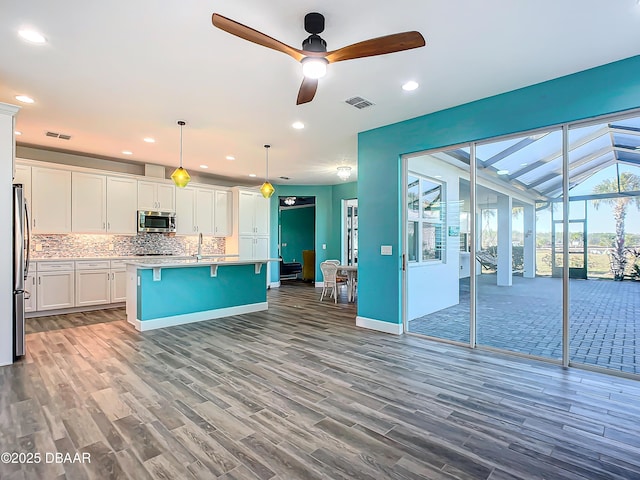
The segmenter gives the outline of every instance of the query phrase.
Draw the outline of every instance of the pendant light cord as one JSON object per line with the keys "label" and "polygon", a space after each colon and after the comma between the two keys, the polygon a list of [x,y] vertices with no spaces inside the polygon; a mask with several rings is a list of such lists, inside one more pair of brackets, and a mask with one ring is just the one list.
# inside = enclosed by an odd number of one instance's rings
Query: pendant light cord
{"label": "pendant light cord", "polygon": [[180,168],[182,168],[183,164],[182,158],[183,156],[183,126],[187,123],[183,121],[178,121],[177,123],[179,124],[180,128]]}
{"label": "pendant light cord", "polygon": [[264,145],[264,146],[266,150],[266,173],[265,182],[268,182],[268,175],[269,161],[269,157],[268,153],[270,146],[271,145]]}

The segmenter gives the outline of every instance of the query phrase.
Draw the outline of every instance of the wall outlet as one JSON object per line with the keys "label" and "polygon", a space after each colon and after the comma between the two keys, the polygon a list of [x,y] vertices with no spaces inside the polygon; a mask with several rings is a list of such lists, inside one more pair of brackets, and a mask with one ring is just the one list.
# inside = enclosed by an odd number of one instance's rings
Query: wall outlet
{"label": "wall outlet", "polygon": [[38,243],[35,246],[35,250],[38,251],[42,251],[43,249],[43,248],[42,244]]}
{"label": "wall outlet", "polygon": [[326,244],[322,244],[322,249],[325,250],[326,250]]}

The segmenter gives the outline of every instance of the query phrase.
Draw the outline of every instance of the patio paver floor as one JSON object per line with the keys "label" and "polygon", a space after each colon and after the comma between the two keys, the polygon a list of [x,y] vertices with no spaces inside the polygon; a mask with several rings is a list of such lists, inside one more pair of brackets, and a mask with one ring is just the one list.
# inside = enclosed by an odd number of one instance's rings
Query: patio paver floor
{"label": "patio paver floor", "polygon": [[[544,277],[526,278],[514,276],[512,287],[497,286],[495,274],[478,275],[477,328],[477,344],[548,358],[560,359],[562,354],[562,279]],[[587,280],[572,280],[570,282],[570,357],[572,362],[589,364],[630,373],[640,374],[640,282],[591,279]],[[460,280],[460,304],[413,320],[409,323],[409,332],[469,343],[469,278]]]}

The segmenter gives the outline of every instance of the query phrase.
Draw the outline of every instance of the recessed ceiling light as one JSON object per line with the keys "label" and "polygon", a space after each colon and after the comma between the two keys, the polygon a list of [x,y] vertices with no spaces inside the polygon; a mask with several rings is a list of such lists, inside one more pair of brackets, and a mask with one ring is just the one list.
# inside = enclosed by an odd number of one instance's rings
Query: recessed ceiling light
{"label": "recessed ceiling light", "polygon": [[305,125],[301,122],[299,121],[297,121],[293,123],[292,126],[294,129],[304,129]]}
{"label": "recessed ceiling light", "polygon": [[419,86],[419,84],[417,82],[413,81],[409,81],[402,85],[402,89],[406,91],[411,91],[416,90]]}
{"label": "recessed ceiling light", "polygon": [[31,98],[31,97],[24,95],[18,95],[14,97],[19,101],[21,102],[30,104],[34,103],[34,99]]}
{"label": "recessed ceiling light", "polygon": [[247,175],[250,177],[256,177],[256,174],[252,174],[254,173]]}
{"label": "recessed ceiling light", "polygon": [[150,137],[146,137],[142,140],[144,140],[144,142],[149,143],[155,143],[155,139]]}
{"label": "recessed ceiling light", "polygon": [[22,134],[22,132],[18,131],[16,131],[14,132],[16,136],[18,136]]}
{"label": "recessed ceiling light", "polygon": [[437,175],[433,177],[436,178],[438,179],[443,177],[441,175]]}
{"label": "recessed ceiling light", "polygon": [[46,39],[43,35],[38,32],[34,30],[28,29],[21,29],[18,33],[20,37],[32,43],[38,44],[42,44],[46,43]]}
{"label": "recessed ceiling light", "polygon": [[227,155],[225,158],[228,160],[235,160],[235,157],[231,155]]}
{"label": "recessed ceiling light", "polygon": [[528,166],[528,163],[522,163],[519,165],[523,167]]}
{"label": "recessed ceiling light", "polygon": [[205,169],[209,168],[208,167],[207,165],[200,165],[200,168]]}
{"label": "recessed ceiling light", "polygon": [[507,175],[509,174],[509,170],[498,170],[496,173],[499,175]]}
{"label": "recessed ceiling light", "polygon": [[132,155],[133,153],[132,151],[124,150],[123,149],[122,154],[127,155]]}

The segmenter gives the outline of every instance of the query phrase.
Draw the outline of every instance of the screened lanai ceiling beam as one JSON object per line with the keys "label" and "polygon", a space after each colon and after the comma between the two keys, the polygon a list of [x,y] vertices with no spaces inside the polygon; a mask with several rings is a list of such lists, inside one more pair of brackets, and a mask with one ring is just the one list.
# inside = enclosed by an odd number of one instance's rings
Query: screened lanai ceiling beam
{"label": "screened lanai ceiling beam", "polygon": [[618,163],[622,164],[626,164],[634,166],[640,166],[640,159],[637,160],[633,159],[623,158],[625,159],[620,158],[622,159],[618,159]]}
{"label": "screened lanai ceiling beam", "polygon": [[[574,177],[569,179],[570,185],[570,189],[581,183],[596,173],[616,163],[615,159],[611,159],[601,163],[586,171]],[[540,192],[542,195],[551,196],[557,193],[562,193],[562,178],[558,176],[558,182],[554,184],[548,188]]]}
{"label": "screened lanai ceiling beam", "polygon": [[457,150],[453,150],[442,152],[461,162],[467,165],[470,165],[470,154],[466,152],[462,149],[455,149]]}
{"label": "screened lanai ceiling beam", "polygon": [[610,124],[610,130],[614,133],[633,135],[637,135],[640,136],[640,128],[620,125]]}
{"label": "screened lanai ceiling beam", "polygon": [[[560,148],[559,150],[537,161],[532,163],[513,173],[509,177],[510,180],[515,179],[558,158],[562,156],[562,149]],[[569,151],[574,150],[600,137],[609,133],[609,126],[604,126],[588,135],[569,145]]]}
{"label": "screened lanai ceiling beam", "polygon": [[480,161],[485,168],[490,166],[526,147],[531,144],[549,134],[547,131],[546,133],[535,135],[530,136],[523,139],[511,146],[484,161]]}

